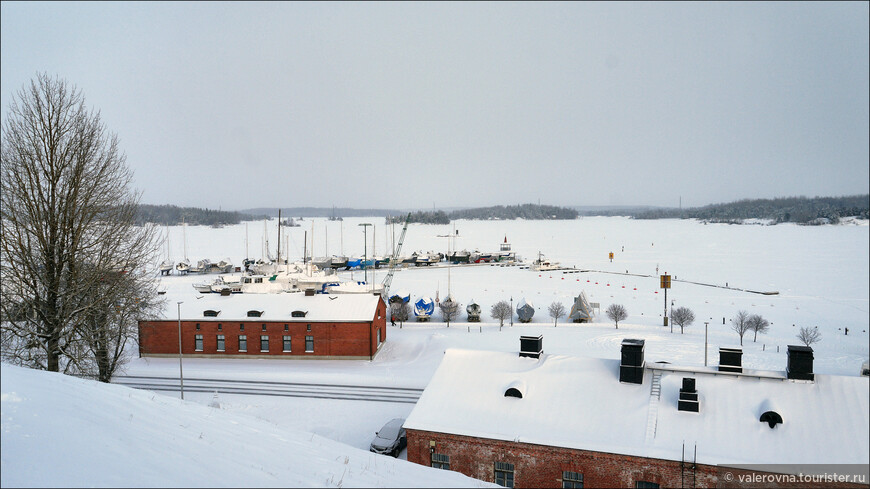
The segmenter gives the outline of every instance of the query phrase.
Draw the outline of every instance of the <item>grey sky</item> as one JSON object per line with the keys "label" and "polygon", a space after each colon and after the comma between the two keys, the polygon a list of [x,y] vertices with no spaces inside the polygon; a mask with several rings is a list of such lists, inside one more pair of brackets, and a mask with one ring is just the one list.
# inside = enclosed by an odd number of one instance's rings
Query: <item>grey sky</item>
{"label": "grey sky", "polygon": [[868,3],[730,3],[569,3],[276,3],[58,3],[2,2],[2,110],[4,119],[11,96],[41,70],[76,84],[120,139],[144,202],[229,209],[287,206],[425,208],[538,202],[556,205],[676,205],[697,206],[746,198],[858,194],[870,191]]}

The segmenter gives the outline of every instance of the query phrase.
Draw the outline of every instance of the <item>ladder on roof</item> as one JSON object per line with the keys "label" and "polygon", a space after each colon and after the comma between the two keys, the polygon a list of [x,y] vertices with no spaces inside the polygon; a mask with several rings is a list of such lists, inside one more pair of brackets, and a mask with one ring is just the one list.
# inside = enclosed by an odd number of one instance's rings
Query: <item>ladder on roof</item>
{"label": "ladder on roof", "polygon": [[657,409],[660,401],[661,391],[661,380],[662,372],[658,370],[653,370],[652,377],[647,427],[645,442],[649,443],[655,438],[657,425]]}

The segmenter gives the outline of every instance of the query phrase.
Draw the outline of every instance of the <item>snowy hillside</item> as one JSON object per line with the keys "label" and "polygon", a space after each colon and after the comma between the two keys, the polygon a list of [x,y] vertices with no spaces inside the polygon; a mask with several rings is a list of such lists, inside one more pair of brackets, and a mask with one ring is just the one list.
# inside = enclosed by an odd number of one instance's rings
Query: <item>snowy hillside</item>
{"label": "snowy hillside", "polygon": [[221,409],[147,392],[2,364],[2,450],[0,460],[2,487],[488,487],[492,485],[452,472],[429,468],[361,450],[309,433],[277,426],[273,423],[250,415],[230,413]]}

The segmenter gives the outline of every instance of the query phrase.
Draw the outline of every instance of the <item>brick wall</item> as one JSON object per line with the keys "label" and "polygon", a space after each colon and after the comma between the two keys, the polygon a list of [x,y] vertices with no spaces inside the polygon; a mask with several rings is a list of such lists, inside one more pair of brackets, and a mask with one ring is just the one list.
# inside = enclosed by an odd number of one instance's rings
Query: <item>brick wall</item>
{"label": "brick wall", "polygon": [[[342,357],[371,358],[378,350],[377,331],[381,331],[381,342],[386,341],[386,308],[381,300],[371,322],[320,322],[280,321],[271,320],[265,321],[255,318],[228,321],[217,318],[205,318],[181,321],[182,351],[183,355],[213,357],[217,356],[280,357]],[[178,355],[178,320],[173,320],[139,321],[139,356]],[[195,335],[203,335],[203,351],[195,351]],[[306,352],[305,336],[313,336],[314,342],[313,352]],[[225,337],[225,351],[217,351],[217,334]],[[283,338],[288,334],[291,338],[291,352],[283,351]],[[269,336],[269,351],[261,351],[261,336]],[[239,335],[245,335],[247,339],[246,351],[239,351]]]}
{"label": "brick wall", "polygon": [[[691,461],[682,464],[678,461],[674,461],[512,442],[407,429],[407,460],[426,466],[431,466],[430,442],[434,442],[434,453],[450,456],[450,469],[481,480],[494,482],[494,461],[514,464],[514,488],[562,488],[562,472],[567,471],[583,474],[584,487],[634,488],[638,481],[652,482],[664,487],[777,487],[769,482],[740,483],[740,475],[752,474],[748,471],[698,464],[693,474]],[[787,483],[781,487],[820,487],[817,483]],[[824,487],[867,487],[855,484],[820,484]],[[726,471],[731,473],[730,482],[725,475]]]}

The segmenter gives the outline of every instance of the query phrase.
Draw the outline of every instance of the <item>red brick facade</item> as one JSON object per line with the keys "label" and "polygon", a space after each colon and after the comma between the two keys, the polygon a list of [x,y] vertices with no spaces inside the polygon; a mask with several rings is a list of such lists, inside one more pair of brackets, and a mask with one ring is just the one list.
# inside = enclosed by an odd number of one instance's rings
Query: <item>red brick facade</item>
{"label": "red brick facade", "polygon": [[495,462],[512,463],[514,488],[562,488],[563,471],[583,474],[583,487],[635,488],[638,482],[656,483],[661,487],[747,487],[863,487],[858,484],[822,484],[815,482],[778,484],[770,481],[741,483],[740,476],[754,475],[749,471],[699,464],[693,469],[691,461],[693,447],[687,447],[689,462],[683,462],[640,457],[480,438],[407,429],[407,460],[431,467],[432,453],[449,456],[449,468],[474,478],[495,483]]}
{"label": "red brick facade", "polygon": [[[361,322],[347,322],[301,321],[297,318],[282,320],[251,318],[228,320],[212,317],[181,321],[182,353],[187,356],[257,358],[327,358],[372,359],[382,342],[386,341],[386,305],[380,300],[371,321]],[[169,356],[178,354],[178,320],[139,321],[139,356]],[[268,336],[268,351],[261,351],[261,336]],[[218,335],[224,335],[224,351],[218,351]],[[313,338],[313,351],[306,351],[306,337]],[[243,334],[246,339],[246,351],[240,351],[240,338]],[[284,349],[284,336],[290,336],[290,352]],[[198,334],[202,339],[202,348],[196,350]]]}

